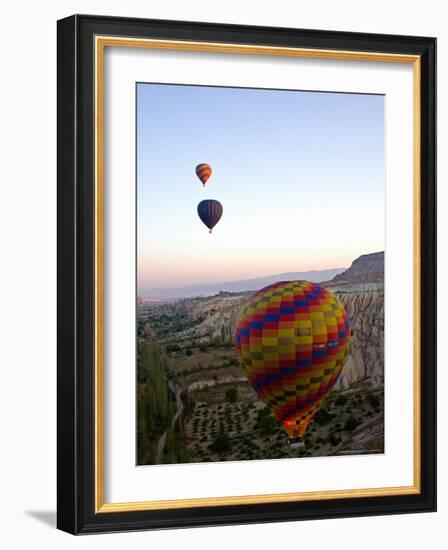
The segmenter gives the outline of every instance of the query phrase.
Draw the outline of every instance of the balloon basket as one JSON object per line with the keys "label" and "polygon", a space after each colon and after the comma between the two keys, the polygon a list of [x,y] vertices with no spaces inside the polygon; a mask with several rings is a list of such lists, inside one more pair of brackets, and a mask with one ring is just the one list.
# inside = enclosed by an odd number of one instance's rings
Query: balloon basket
{"label": "balloon basket", "polygon": [[291,449],[296,449],[304,447],[304,439],[301,437],[293,437],[288,439],[288,442]]}

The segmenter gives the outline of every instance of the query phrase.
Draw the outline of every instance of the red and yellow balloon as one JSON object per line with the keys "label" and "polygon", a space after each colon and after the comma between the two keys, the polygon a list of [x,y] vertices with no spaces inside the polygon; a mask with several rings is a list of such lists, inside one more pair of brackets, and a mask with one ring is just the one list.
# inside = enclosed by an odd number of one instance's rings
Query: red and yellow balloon
{"label": "red and yellow balloon", "polygon": [[349,354],[351,333],[345,307],[332,292],[318,284],[305,281],[287,281],[276,283],[266,287],[254,294],[242,312],[236,326],[235,341],[240,361],[246,372],[249,381],[262,401],[270,407],[275,418],[282,423],[292,445],[301,445],[306,430],[321,405],[336,383]]}
{"label": "red and yellow balloon", "polygon": [[200,180],[204,187],[208,180],[211,176],[212,172],[212,169],[210,165],[206,163],[202,163],[197,165],[195,171],[197,176]]}

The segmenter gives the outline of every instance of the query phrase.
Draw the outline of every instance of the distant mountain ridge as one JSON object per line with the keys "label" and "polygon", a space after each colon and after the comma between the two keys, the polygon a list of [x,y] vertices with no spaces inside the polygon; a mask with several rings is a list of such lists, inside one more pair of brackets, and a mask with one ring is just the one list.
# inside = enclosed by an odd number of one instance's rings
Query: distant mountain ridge
{"label": "distant mountain ridge", "polygon": [[317,283],[330,280],[346,271],[346,267],[321,270],[313,270],[301,272],[290,272],[243,280],[218,283],[209,283],[199,284],[176,288],[159,289],[155,288],[142,290],[141,295],[145,298],[158,301],[186,298],[212,296],[222,292],[244,292],[257,290],[275,282],[285,280],[298,280],[302,279]]}

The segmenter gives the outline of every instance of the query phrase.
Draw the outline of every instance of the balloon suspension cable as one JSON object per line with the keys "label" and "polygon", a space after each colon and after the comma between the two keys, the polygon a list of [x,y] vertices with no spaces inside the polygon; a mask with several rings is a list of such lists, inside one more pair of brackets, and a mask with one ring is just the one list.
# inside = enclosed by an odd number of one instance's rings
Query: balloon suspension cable
{"label": "balloon suspension cable", "polygon": [[314,414],[309,414],[304,418],[299,419],[292,423],[288,423],[285,427],[288,437],[288,442],[291,449],[295,449],[299,448],[304,447],[305,443],[305,434],[308,427],[314,416]]}

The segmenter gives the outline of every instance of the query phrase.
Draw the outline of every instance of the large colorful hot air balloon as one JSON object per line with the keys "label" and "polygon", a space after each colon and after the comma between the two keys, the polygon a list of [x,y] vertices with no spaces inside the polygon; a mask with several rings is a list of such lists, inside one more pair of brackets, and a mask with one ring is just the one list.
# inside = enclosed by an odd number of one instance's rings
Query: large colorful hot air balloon
{"label": "large colorful hot air balloon", "polygon": [[305,281],[276,282],[255,293],[244,308],[236,325],[235,341],[240,361],[246,372],[249,381],[259,396],[271,409],[275,418],[283,424],[292,447],[301,446],[306,429],[321,405],[337,381],[349,353],[351,331],[344,306],[334,294],[320,285]]}
{"label": "large colorful hot air balloon", "polygon": [[212,169],[210,165],[206,163],[202,163],[197,165],[195,170],[198,177],[201,181],[204,187],[210,177],[212,173]]}
{"label": "large colorful hot air balloon", "polygon": [[213,228],[219,221],[223,213],[223,209],[222,205],[219,201],[210,199],[211,200],[204,200],[199,203],[197,209],[199,217],[204,224],[208,227],[211,234]]}

